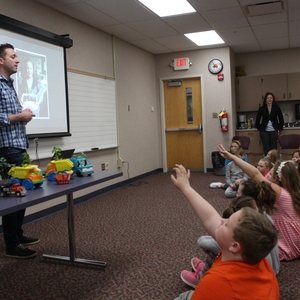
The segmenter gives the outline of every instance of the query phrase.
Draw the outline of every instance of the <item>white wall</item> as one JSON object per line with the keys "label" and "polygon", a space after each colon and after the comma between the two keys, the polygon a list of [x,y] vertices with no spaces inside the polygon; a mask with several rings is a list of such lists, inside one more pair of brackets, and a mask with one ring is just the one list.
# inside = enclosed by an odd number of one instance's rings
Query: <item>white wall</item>
{"label": "white wall", "polygon": [[[220,141],[226,145],[228,145],[234,133],[232,118],[235,114],[235,106],[233,109],[232,104],[235,100],[234,89],[232,92],[232,75],[230,57],[230,50],[227,46],[220,48],[185,52],[156,55],[156,75],[158,79],[189,77],[196,77],[201,76],[202,94],[203,127],[204,165],[205,169],[212,168],[211,157],[211,151],[217,151],[216,145]],[[224,74],[224,80],[219,82],[216,75],[212,75],[208,70],[208,62],[215,58],[220,59],[224,65],[222,73]],[[212,117],[213,113],[215,112],[219,113],[224,107],[228,110],[230,121],[228,133],[223,133],[221,132],[219,120]],[[169,66],[174,58],[179,58],[181,57],[189,57],[192,62],[192,65],[189,70],[174,71],[173,67]]]}
{"label": "white wall", "polygon": [[[67,68],[114,77],[113,50],[113,43],[115,47],[116,83],[117,116],[120,153],[122,158],[129,163],[129,171],[127,163],[122,168],[124,176],[77,193],[76,197],[109,185],[153,171],[161,167],[161,149],[159,136],[160,118],[158,107],[155,72],[155,62],[154,55],[120,40],[116,38],[114,42],[111,36],[97,29],[76,20],[39,3],[31,0],[0,0],[1,14],[57,34],[69,34],[74,46],[66,50],[67,56]],[[101,163],[109,162],[111,171],[117,171],[117,148],[103,151],[87,153],[87,157],[91,160],[96,171],[101,171]],[[64,201],[64,198],[55,200],[26,210],[28,214]],[[45,167],[48,161],[43,159],[40,166]],[[151,105],[156,109],[151,113]],[[128,113],[128,104],[131,108]],[[44,143],[42,139],[38,143]]]}

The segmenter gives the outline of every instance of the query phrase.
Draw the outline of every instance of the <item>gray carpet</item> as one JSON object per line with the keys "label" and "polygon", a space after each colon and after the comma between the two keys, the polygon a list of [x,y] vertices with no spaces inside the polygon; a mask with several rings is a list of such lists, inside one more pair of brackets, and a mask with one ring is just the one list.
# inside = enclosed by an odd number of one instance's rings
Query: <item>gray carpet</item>
{"label": "gray carpet", "polygon": [[[170,173],[157,173],[131,185],[125,186],[75,206],[75,231],[77,251],[77,257],[106,261],[108,266],[104,269],[99,267],[78,265],[42,259],[42,253],[64,255],[68,256],[67,215],[64,211],[24,226],[25,234],[33,236],[38,236],[42,241],[31,248],[38,251],[38,258],[24,260],[10,259],[0,255],[0,300],[17,299],[89,299],[150,299],[173,299],[182,292],[190,289],[180,280],[180,272],[184,269],[191,269],[190,261],[193,256],[206,257],[197,246],[196,242],[198,237],[206,232],[185,199],[170,180]],[[281,299],[300,299],[300,284],[299,279],[300,259],[290,262],[283,262],[278,277],[281,293]],[[198,191],[221,213],[230,201],[224,197],[224,191],[208,189],[209,183],[224,178],[213,174],[192,173],[191,185]],[[4,244],[0,242],[0,251],[4,253]]]}

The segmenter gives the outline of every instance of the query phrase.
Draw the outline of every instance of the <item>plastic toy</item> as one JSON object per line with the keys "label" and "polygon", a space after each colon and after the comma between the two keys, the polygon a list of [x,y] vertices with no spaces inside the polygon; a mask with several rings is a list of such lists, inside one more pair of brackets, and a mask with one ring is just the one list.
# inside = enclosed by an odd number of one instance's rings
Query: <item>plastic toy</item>
{"label": "plastic toy", "polygon": [[72,169],[77,176],[81,177],[86,176],[90,176],[94,171],[92,163],[84,157],[82,156],[77,156],[79,157],[74,157],[70,158],[74,165]]}
{"label": "plastic toy", "polygon": [[70,173],[66,173],[65,172],[61,173],[57,174],[56,173],[55,178],[57,182],[57,184],[68,184],[70,182],[71,178],[71,174]]}
{"label": "plastic toy", "polygon": [[52,160],[48,165],[47,163],[47,168],[45,174],[50,181],[55,181],[56,179],[56,175],[65,171],[72,171],[67,173],[73,174],[71,173],[73,173],[72,169],[74,165],[72,161],[69,159],[61,159],[59,160]]}
{"label": "plastic toy", "polygon": [[23,186],[24,186],[26,190],[31,190],[31,189],[40,187],[43,183],[44,182],[44,178],[42,172],[38,167],[37,165],[25,165],[21,167],[19,166],[13,167],[9,170],[8,175],[9,175],[13,178],[10,180],[10,184],[18,183]]}
{"label": "plastic toy", "polygon": [[25,196],[27,193],[27,192],[24,186],[23,186],[18,183],[12,183],[14,184],[9,184],[1,185],[0,188],[0,196],[2,197],[4,196],[15,195],[19,197],[21,196]]}

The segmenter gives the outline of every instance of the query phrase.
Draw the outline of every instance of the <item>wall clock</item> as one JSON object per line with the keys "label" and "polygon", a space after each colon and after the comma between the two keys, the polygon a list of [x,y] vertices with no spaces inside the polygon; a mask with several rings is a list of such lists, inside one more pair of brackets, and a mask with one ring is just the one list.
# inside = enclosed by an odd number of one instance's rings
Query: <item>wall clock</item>
{"label": "wall clock", "polygon": [[223,63],[218,59],[212,59],[208,64],[208,68],[211,73],[213,74],[217,74],[221,72],[223,68]]}

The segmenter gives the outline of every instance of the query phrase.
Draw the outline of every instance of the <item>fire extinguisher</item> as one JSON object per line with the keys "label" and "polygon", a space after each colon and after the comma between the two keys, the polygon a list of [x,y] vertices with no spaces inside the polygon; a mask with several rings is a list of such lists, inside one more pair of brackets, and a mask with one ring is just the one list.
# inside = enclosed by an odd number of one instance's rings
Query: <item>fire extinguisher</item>
{"label": "fire extinguisher", "polygon": [[227,114],[226,109],[223,109],[220,113],[219,115],[220,119],[220,123],[222,132],[228,132],[228,112]]}

